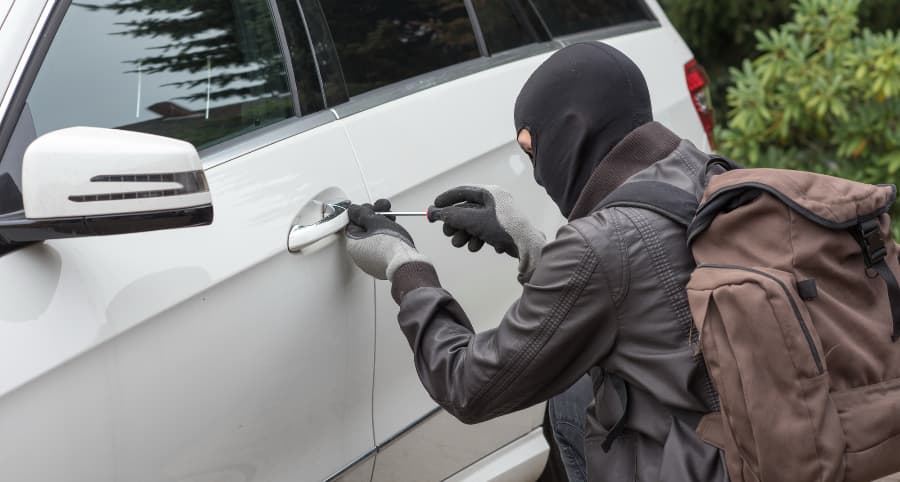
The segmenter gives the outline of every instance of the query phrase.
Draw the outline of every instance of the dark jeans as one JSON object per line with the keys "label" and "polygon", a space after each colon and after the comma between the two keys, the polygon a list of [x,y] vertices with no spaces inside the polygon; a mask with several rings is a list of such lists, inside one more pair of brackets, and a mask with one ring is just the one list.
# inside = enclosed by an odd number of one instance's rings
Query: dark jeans
{"label": "dark jeans", "polygon": [[555,441],[559,449],[561,458],[570,482],[583,482],[587,481],[584,448],[584,442],[586,410],[593,398],[593,386],[590,376],[586,375],[580,379],[566,391],[549,400],[548,405],[549,421]]}

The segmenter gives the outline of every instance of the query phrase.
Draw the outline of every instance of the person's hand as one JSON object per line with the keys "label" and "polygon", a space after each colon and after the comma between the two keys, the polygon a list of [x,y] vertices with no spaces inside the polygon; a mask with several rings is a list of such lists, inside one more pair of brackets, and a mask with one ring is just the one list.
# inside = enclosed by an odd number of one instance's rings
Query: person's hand
{"label": "person's hand", "polygon": [[449,190],[436,197],[434,207],[429,209],[429,221],[444,221],[443,232],[452,238],[451,243],[456,247],[468,246],[469,250],[473,252],[480,250],[484,244],[489,244],[499,253],[505,253],[519,259],[519,280],[524,282],[530,279],[546,240],[544,234],[532,226],[528,220],[514,208],[511,194],[496,186],[461,186]]}
{"label": "person's hand", "polygon": [[345,231],[348,252],[356,264],[369,275],[382,280],[391,280],[397,269],[407,263],[415,261],[430,263],[426,257],[417,251],[410,235],[405,229],[387,216],[376,214],[376,211],[389,211],[391,206],[389,201],[382,199],[373,204],[353,205],[348,209],[349,223]]}

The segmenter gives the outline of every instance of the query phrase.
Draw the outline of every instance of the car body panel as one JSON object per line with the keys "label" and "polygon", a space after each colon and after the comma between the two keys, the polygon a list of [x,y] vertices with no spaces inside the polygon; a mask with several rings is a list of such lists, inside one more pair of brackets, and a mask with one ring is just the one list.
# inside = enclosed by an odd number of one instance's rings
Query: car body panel
{"label": "car body panel", "polygon": [[[515,136],[509,118],[515,94],[530,71],[540,63],[542,57],[538,56],[500,66],[439,85],[341,119],[356,150],[365,179],[374,198],[391,198],[395,209],[422,211],[432,203],[436,194],[456,185],[471,183],[500,184],[514,192],[522,207],[533,214],[533,219],[551,234],[563,222],[559,213],[534,182],[528,158],[509,141]],[[475,328],[480,331],[494,327],[520,290],[515,274],[517,261],[507,256],[500,257],[489,250],[474,255],[452,248],[437,226],[429,224],[425,219],[412,218],[401,221],[415,239],[418,248],[434,262],[444,286],[456,295],[468,312]],[[396,325],[397,305],[392,301],[387,283],[378,283],[376,304],[377,334],[375,395],[375,430],[377,442],[383,443],[437,407],[418,381],[409,344]],[[531,416],[522,413],[518,437],[533,428]],[[449,436],[443,439],[464,448],[469,443],[465,437],[455,439]],[[499,444],[512,440],[504,435],[495,441]],[[483,437],[502,436],[485,430]],[[486,286],[491,286],[491,296],[483,296]]]}
{"label": "car body panel", "polygon": [[372,362],[374,355],[373,280],[352,266],[339,235],[330,236],[313,249],[295,255],[287,252],[287,231],[294,222],[309,224],[322,216],[319,201],[341,198],[365,199],[367,195],[344,131],[330,123],[206,170],[216,212],[213,226],[97,238],[60,240],[33,245],[0,257],[0,454],[0,480],[35,481],[60,480],[94,482],[98,480],[157,481],[241,480],[276,481],[302,475],[321,480],[374,449],[371,420]]}
{"label": "car body panel", "polygon": [[[416,480],[429,481],[444,480],[478,460],[492,455],[509,440],[518,440],[522,435],[524,427],[539,426],[544,412],[532,408],[521,412],[501,417],[476,425],[464,425],[446,411],[438,410],[400,436],[380,446],[376,459],[372,481],[407,481]],[[539,468],[532,478],[524,477],[517,480],[536,480],[543,467],[542,459],[538,464]],[[531,454],[538,458],[542,454]]]}

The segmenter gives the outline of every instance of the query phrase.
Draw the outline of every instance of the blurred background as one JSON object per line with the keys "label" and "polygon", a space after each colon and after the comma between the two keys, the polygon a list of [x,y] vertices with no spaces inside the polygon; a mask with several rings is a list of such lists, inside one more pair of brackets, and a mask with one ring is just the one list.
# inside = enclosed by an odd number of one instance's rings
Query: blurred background
{"label": "blurred background", "polygon": [[872,183],[897,183],[900,155],[900,0],[800,0],[796,2],[768,0],[660,0],[668,15],[712,78],[712,102],[716,109],[716,139],[718,152],[746,165],[795,168],[835,175]]}

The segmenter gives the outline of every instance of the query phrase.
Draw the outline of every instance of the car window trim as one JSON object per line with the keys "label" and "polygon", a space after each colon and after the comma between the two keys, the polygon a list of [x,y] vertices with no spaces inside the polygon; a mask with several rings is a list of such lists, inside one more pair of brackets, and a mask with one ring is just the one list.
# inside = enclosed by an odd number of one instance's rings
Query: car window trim
{"label": "car window trim", "polygon": [[647,20],[654,20],[658,21],[659,20],[645,0],[635,0],[643,9],[647,16]]}
{"label": "car window trim", "polygon": [[482,58],[490,56],[478,16],[472,0],[464,0],[464,4],[466,9],[475,38],[478,49]]}
{"label": "car window trim", "polygon": [[[583,41],[596,41],[618,36],[659,28],[661,23],[643,1],[639,0],[642,7],[650,18],[599,28],[562,36],[551,37],[549,41],[533,43],[494,54],[485,55],[383,86],[352,97],[346,102],[330,107],[338,119],[348,117],[398,99],[471,75],[508,63],[520,60],[564,47],[571,44]],[[544,29],[550,35],[549,27],[532,0],[527,1]],[[472,5],[471,0],[465,0],[467,11]],[[473,20],[477,23],[477,13]],[[336,48],[332,43],[329,48]]]}
{"label": "car window trim", "polygon": [[286,72],[293,103],[294,111],[294,115],[298,117],[303,116],[293,62],[290,52],[281,15],[275,0],[266,0],[269,7],[269,15],[272,22]]}
{"label": "car window trim", "polygon": [[586,41],[595,41],[658,28],[662,26],[660,22],[654,18],[654,19],[637,20],[629,22],[601,28],[579,32],[567,35],[554,37],[564,46]]}
{"label": "car window trim", "polygon": [[[549,30],[546,29],[546,24],[531,2],[531,0],[528,0],[530,8],[542,25],[535,25],[529,17],[525,9],[526,7],[519,1],[515,1],[507,4],[511,9],[514,16],[523,26],[528,36],[532,38],[531,42],[522,45],[509,50],[536,43],[542,43],[552,40]],[[476,43],[478,47],[482,57],[489,57],[506,51],[504,50],[493,52],[487,45],[486,38],[480,23],[480,19],[476,8],[472,0],[463,0],[471,21],[476,39]],[[543,29],[543,35],[539,33],[538,28]]]}
{"label": "car window trim", "polygon": [[383,86],[363,93],[352,98],[347,102],[331,108],[339,118],[344,118],[370,109],[378,106],[452,81],[475,74],[509,63],[552,51],[561,47],[560,43],[553,41],[538,43],[534,43],[495,54],[489,57],[479,57],[462,62]]}
{"label": "car window trim", "polygon": [[531,10],[539,21],[541,27],[545,33],[548,38],[552,39],[554,38],[551,29],[538,8],[537,8],[533,0],[526,0]]}
{"label": "car window trim", "polygon": [[[529,35],[534,39],[533,42],[538,42],[545,41],[552,38],[549,31],[545,30],[543,36],[539,33],[538,28],[544,28],[544,22],[530,0],[528,0],[528,6],[526,7],[522,1],[516,1],[509,3],[517,20],[524,25]],[[541,25],[535,25],[534,23],[526,11],[529,7],[536,18],[540,21]]]}
{"label": "car window trim", "polygon": [[316,74],[318,80],[320,93],[323,103],[322,105],[327,109],[329,106],[328,99],[326,93],[325,82],[321,70],[318,56],[309,26],[305,11],[303,6],[299,0],[295,0],[295,4],[300,16],[306,36]]}
{"label": "car window trim", "polygon": [[[319,77],[326,108],[330,108],[346,101],[350,97],[343,71],[343,65],[333,39],[332,31],[319,0],[297,0],[306,27],[311,48],[314,55],[315,64]],[[323,74],[321,65],[325,61],[320,58],[315,48],[316,42],[320,42],[326,51],[335,62],[335,71]],[[333,81],[340,90],[337,104],[333,104],[329,96],[329,87]],[[313,35],[313,31],[308,25],[314,22],[318,22],[322,29],[318,36]]]}
{"label": "car window trim", "polygon": [[299,117],[293,117],[281,120],[242,135],[216,144],[200,151],[200,155],[204,170],[208,170],[291,137],[322,126],[337,120],[337,116],[329,108]]}
{"label": "car window trim", "polygon": [[15,130],[31,89],[52,42],[53,41],[72,0],[60,0],[44,7],[50,9],[47,15],[43,14],[32,35],[31,46],[26,48],[11,80],[9,88],[12,92],[6,110],[0,113],[4,116],[0,121],[0,152],[5,153]]}

